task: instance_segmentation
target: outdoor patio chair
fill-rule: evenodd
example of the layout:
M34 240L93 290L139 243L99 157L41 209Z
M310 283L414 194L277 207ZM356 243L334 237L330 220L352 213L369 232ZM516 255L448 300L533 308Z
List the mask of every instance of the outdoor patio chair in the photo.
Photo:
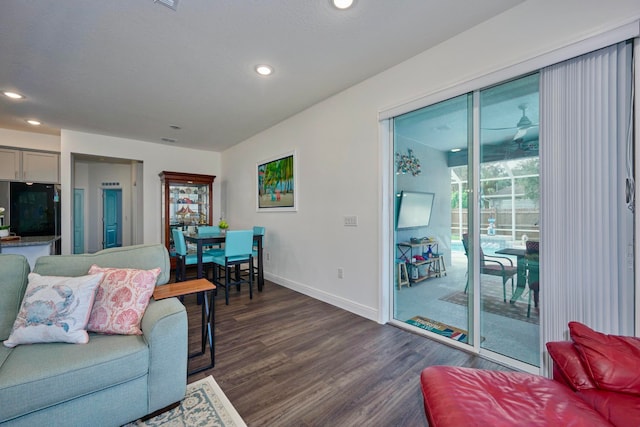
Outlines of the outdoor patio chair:
M492 255L485 255L481 247L479 248L480 260L480 273L495 276L501 277L503 286L503 299L506 303L506 285L507 281L511 280L511 289L513 294L514 284L514 278L517 274L517 267L513 265L513 262L510 258ZM462 241L467 259L468 257L468 234L464 233L462 237ZM469 281L467 274L467 281L465 289L465 293L468 291Z
M534 302L534 306L538 309L539 299L539 242L537 241L527 240L526 245L525 257L527 272L527 277L529 289L528 307L527 312L527 317L530 317L532 295Z

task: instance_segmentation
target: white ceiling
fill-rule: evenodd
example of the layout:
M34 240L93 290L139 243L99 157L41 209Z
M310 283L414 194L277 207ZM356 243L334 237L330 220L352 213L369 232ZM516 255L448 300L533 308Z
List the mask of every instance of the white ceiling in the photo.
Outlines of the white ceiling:
M310 106L413 56L520 3L525 0L356 0L354 8L344 11L335 10L328 0L180 0L177 12L151 0L85 0L72 2L56 0L3 0L0 5L0 90L18 91L28 98L16 102L0 96L0 128L58 134L61 128L161 143L163 137L177 139L172 145L220 151L244 140ZM253 69L259 63L270 63L276 71L268 78L258 76ZM24 122L26 118L37 118L44 123L36 129ZM181 126L181 130L170 129L170 125Z

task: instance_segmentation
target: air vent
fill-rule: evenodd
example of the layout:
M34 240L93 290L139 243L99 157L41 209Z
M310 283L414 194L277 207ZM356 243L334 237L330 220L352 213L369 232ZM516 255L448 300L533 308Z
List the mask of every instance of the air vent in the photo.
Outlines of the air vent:
M178 0L154 0L154 3L158 3L163 5L177 12Z
M172 138L163 137L162 139L161 137L161 141L170 143L174 143L178 141L177 140Z

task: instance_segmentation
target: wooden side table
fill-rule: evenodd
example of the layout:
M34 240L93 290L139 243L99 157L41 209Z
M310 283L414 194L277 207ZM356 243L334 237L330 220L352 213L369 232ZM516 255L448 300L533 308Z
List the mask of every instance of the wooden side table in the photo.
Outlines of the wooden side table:
M157 286L154 291L153 296L154 300L159 300L172 297L178 297L196 293L197 294L204 293L202 308L202 322L201 351L187 355L191 358L205 354L207 340L209 342L210 354L210 364L204 367L188 372L188 376L214 367L215 363L215 338L214 334L215 320L215 310L214 299L216 286L205 278L198 279L180 282ZM209 298L206 297L209 292Z

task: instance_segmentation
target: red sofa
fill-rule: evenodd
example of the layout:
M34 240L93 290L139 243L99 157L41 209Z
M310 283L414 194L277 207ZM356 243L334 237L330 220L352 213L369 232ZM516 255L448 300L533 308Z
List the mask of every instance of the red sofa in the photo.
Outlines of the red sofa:
M507 372L444 366L434 366L424 369L421 375L421 382L425 411L430 427L465 426L640 426L640 338L601 334L577 322L569 322L572 341L547 343L547 348L553 361L553 380L537 375L515 372Z

